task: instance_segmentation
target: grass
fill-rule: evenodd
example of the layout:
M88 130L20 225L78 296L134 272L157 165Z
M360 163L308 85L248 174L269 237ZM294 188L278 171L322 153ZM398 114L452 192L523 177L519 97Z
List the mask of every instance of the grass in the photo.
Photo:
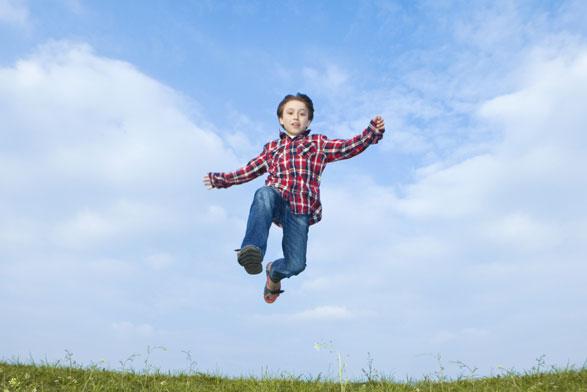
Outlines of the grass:
M471 376L450 380L441 375L425 378L421 380L400 382L382 377L372 370L364 371L365 378L364 382L354 382L346 381L341 378L338 382L292 376L254 378L253 377L230 378L197 372L192 369L184 373L163 373L147 364L144 371L125 370L117 371L101 368L96 365L85 367L75 363L68 352L67 364L25 364L12 362L0 362L0 392L26 391L30 392L53 391L237 391L273 392L280 391L329 391L336 392L367 391L396 391L429 392L462 391L573 391L587 392L587 368L576 369L572 368L543 370L543 366L538 366L527 372L520 373L508 371L493 377L481 378L475 377L472 371Z

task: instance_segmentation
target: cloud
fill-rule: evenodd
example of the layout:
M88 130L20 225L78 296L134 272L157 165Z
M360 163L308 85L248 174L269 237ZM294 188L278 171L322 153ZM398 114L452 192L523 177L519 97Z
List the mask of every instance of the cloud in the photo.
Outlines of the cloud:
M155 333L154 327L150 325L145 323L139 324L135 324L131 322L127 321L118 322L112 323L111 327L116 333L122 337L126 338L130 337L137 336L145 338L152 337Z
M281 68L277 72L290 86L301 81L307 88L315 87L322 106L318 128L341 138L356 133L380 107L389 127L384 141L351 162L336 163L326 171L322 189L324 221L311 229L307 269L301 277L284 281L286 292L276 307L266 307L261 298L262 276L243 278L232 253L242 235L251 190L261 182L223 191L206 192L200 184L203 172L236 168L257 151L256 122L234 110L223 119L235 124L232 134L221 137L196 111L197 104L125 62L99 55L84 43L51 42L8 67L0 68L0 190L0 312L14 316L0 325L6 355L34 350L37 358L62 352L63 347L88 347L90 360L101 356L113 337L122 343L106 355L119 358L134 351L129 342L144 344L196 345L200 361L236 374L265 360L273 368L301 369L299 361L278 356L280 351L310 347L312 342L330 339L356 359L371 351L381 369L397 369L417 377L424 367L412 365L414 353L441 352L444 358L460 360L486 370L498 363L524 368L544 352L557 363L582 361L585 350L580 327L587 322L584 255L587 232L584 177L585 125L585 49L580 37L562 32L554 37L538 31L552 22L540 11L528 18L509 6L503 16L489 6L489 21L474 12L470 25L452 22L472 15L437 5L450 15L404 15L416 21L438 19L434 32L418 30L405 47L388 37L385 27L406 31L391 11L386 26L378 23L373 41L394 44L369 47L382 53L371 61L353 48L349 53L374 74L363 74L342 59L303 63L299 69ZM270 239L270 255L280 254L279 230ZM582 2L574 3L574 21L581 30ZM260 328L282 321L279 328L264 328L263 346L254 339ZM535 32L541 44L531 52L525 48ZM311 373L324 362L308 359L303 363ZM414 41L434 43L434 48L414 48ZM277 52L265 54L269 65ZM511 31L492 31L513 24Z
M0 325L1 335L11 337L4 354L20 353L28 350L51 357L77 342L74 337L80 336L79 345L91 350L86 338L91 334L96 346L114 336L138 335L137 344L157 339L161 319L179 309L185 309L180 313L207 314L205 298L213 291L206 279L211 269L231 281L234 264L218 263L233 255L233 238L240 237L243 223L231 207L241 196L238 191L231 195L207 191L200 180L208 170L238 167L239 160L198 113L190 99L149 77L127 62L100 56L88 44L54 40L38 48L27 57L0 69L0 115L2 119L0 153L0 292L2 312L16 315ZM232 300L227 294L215 296L216 305ZM46 325L46 331L30 331L26 325ZM122 356L134 349L121 345ZM78 323L65 325L65 320L82 320ZM13 338L10 331L24 331Z
M410 183L389 185L384 179L374 179L364 173L353 173L337 183L324 183L322 194L325 215L320 227L313 229L303 292L311 299L326 295L351 308L369 312L371 322L393 328L389 333L397 339L407 338L412 343L403 348L410 352L439 352L466 362L490 366L507 355L498 342L523 339L523 331L532 330L534 345L509 361L519 366L525 362L524 356L532 358L544 354L564 363L569 357L580 358L582 348L572 349L564 342L581 340L582 332L578 327L565 328L564 334L557 325L568 325L566 320L577 312L573 298L587 299L587 291L578 275L585 271L587 212L584 201L587 197L587 183L583 171L587 164L586 112L581 104L587 100L587 48L572 46L564 50L536 49L528 52L515 90L480 103L470 124L492 131L496 136L483 152L463 157L451 156L419 169ZM364 332L375 340L387 336L378 329L366 326ZM474 355L471 351L487 352L485 359ZM579 311L582 321L587 315Z
M258 322L265 323L270 320L274 323L283 323L287 324L293 322L298 322L303 323L310 322L315 323L326 322L324 323L356 319L357 315L356 313L350 310L346 306L328 305L322 305L295 312L278 314L264 315L259 314L252 316L251 320Z
M289 319L295 321L322 321L344 319L348 319L353 317L353 313L343 306L320 306L314 308L295 313L286 317Z
M81 15L82 14L86 11L86 7L82 4L82 0L63 0L63 2L66 8L71 12L77 15Z
M138 230L148 222L161 227L164 214L172 220L178 217L162 204L162 198L173 197L174 192L188 191L199 177L196 173L205 173L209 166L232 164L236 166L236 159L215 134L195 125L188 114L189 100L146 76L127 63L96 56L88 45L56 42L44 46L30 58L17 62L14 67L0 69L0 110L4 123L0 183L7 191L3 196L18 206L22 193L43 194L42 204L63 200L63 189L69 189L64 198L70 202L60 202L50 210L59 210L58 231L92 230L93 235L111 234L114 226L119 230Z
M568 62L563 59L543 60L528 68L529 77L524 88L517 92L490 100L481 107L479 114L486 121L502 131L504 140L489 154L475 156L460 163L446 167L440 163L421 170L420 180L407 189L408 196L399 204L404 213L414 216L441 217L514 213L518 210L540 215L551 215L543 209L550 197L556 205L565 205L561 202L571 195L565 192L557 196L553 193L566 189L576 195L577 187L581 189L584 185L579 172L585 157L579 152L586 143L586 138L581 130L587 122L587 118L580 104L586 97L585 92L587 67L584 50Z
M468 45L476 46L486 51L493 51L495 48L512 47L520 46L529 27L524 25L523 17L519 11L517 4L510 2L501 2L497 3L484 5L480 7L476 7L468 12L467 18L464 18L457 23L454 28L455 33L458 40ZM534 22L541 23L542 19Z
M349 74L343 69L336 64L330 63L325 65L323 69L319 69L307 66L302 69L302 75L305 80L305 82L308 86L312 86L316 89L324 89L330 92L335 92L341 89L349 79Z
M84 208L74 212L72 216L57 224L53 231L55 244L68 247L88 249L94 245L125 238L129 235L139 235L145 232L153 231L157 232L174 225L171 221L174 212L159 205L133 201L117 200L105 210L101 211Z
M475 341L484 338L489 335L490 335L490 331L482 329L474 328L465 328L454 332L443 330L444 331L439 331L432 336L431 341L435 344L443 344L465 339Z
M26 1L22 0L0 0L0 24L3 23L16 26L24 27L28 26L29 22L29 10Z
M147 257L147 262L153 269L158 270L163 270L169 268L174 262L173 256L167 253L163 253L159 253L153 254Z

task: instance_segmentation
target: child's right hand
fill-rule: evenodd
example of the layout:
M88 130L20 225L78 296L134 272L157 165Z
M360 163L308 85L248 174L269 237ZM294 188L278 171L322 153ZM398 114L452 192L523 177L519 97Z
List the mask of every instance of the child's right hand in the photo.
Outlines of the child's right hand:
M213 188L209 175L207 175L203 177L203 182L207 189L211 189Z

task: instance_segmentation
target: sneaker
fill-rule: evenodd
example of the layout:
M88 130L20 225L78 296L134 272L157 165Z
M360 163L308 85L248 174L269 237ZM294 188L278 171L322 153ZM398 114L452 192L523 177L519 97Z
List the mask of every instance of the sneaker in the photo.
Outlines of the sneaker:
M262 272L262 263L261 265L262 257L261 250L257 247L252 245L248 245L243 248L237 250L237 259L239 264L245 268L246 272L253 275L258 274Z

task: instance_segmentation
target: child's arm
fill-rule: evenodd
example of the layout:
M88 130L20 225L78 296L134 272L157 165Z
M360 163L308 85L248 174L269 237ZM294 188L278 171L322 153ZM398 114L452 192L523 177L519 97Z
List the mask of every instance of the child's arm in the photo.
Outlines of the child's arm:
M233 172L224 173L218 172L211 172L203 178L203 183L208 189L217 188L225 188L250 181L266 172L268 167L267 162L267 153L269 144L267 144L259 155L251 160L243 167Z
M350 139L324 139L323 149L326 154L327 162L331 162L350 158L357 155L365 150L369 145L378 143L382 138L385 131L385 126L383 118L380 116L375 116L370 122L369 126L360 134L355 136Z

